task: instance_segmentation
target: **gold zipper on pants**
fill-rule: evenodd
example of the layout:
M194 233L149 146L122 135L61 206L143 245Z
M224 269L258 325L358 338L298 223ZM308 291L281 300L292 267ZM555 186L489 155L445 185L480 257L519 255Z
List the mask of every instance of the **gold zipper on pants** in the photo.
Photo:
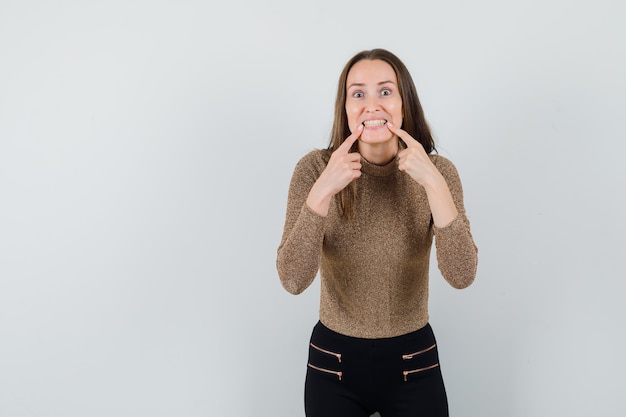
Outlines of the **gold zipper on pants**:
M339 353L333 352L319 347L312 343L310 343L310 346L319 351L323 353L337 357L339 363L341 363L341 361L342 355Z
M425 371L436 368L440 365L438 363L427 367L416 369L403 371L404 381L407 382L408 380L408 375ZM413 353L401 355L403 360L410 360L417 356L427 352L435 348L437 344L433 344L433 345L429 347Z
M404 379L405 382L407 382L408 375L425 371L432 369L433 369L439 366L439 364L438 363L427 367L413 370L403 371Z
M335 371L322 368L316 366L309 363L308 362L308 366L314 369L319 371L336 375L341 382L342 378L342 374L344 374L340 371Z
M433 344L433 345L425 349L413 353L407 354L402 355L402 359L406 360L410 360L411 359L415 356L422 354L435 348L437 344Z

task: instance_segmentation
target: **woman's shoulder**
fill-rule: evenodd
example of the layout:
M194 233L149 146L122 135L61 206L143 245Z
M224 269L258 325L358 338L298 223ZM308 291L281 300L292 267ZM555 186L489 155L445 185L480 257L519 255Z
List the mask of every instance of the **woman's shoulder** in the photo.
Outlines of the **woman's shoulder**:
M459 180L459 176L457 168L451 160L445 157L438 154L430 154L429 156L431 160L436 167L439 171L448 181L452 180L457 181Z
M430 154L429 157L433 163L440 171L445 170L451 170L456 171L456 168L453 162L449 159L439 154Z
M455 193L455 190L460 191L462 190L461 178L455 165L449 159L438 154L429 155L429 156L436 167L442 175L446 181L452 192Z
M316 171L323 170L326 166L330 157L330 152L326 150L320 149L314 149L306 154L297 162L295 170L312 170Z

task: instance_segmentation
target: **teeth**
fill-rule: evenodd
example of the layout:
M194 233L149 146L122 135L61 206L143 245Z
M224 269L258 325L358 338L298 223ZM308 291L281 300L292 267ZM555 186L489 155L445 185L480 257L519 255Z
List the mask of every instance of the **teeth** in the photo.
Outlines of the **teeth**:
M377 120L372 120L364 121L363 124L366 127L372 127L379 126L383 126L388 121L381 119Z

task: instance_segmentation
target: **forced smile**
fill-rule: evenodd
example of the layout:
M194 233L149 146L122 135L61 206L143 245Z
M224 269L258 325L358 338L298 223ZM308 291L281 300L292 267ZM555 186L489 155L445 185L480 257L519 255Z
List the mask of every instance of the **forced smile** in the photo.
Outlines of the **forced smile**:
M367 120L362 122L362 124L366 127L379 127L385 125L387 122L387 120L383 119L379 119L375 120Z

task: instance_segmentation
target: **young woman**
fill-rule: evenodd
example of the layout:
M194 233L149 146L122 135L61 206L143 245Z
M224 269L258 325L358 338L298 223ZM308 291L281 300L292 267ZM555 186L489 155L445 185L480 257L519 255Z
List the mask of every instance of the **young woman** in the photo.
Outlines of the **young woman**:
M474 281L477 265L477 251L464 210L461 182L453 164L445 158L434 154L434 142L424 117L413 80L405 66L394 54L382 49L361 52L348 61L339 79L333 127L329 149L311 151L297 163L290 183L285 226L277 257L277 268L283 287L292 294L299 294L309 286L319 271L321 279L320 317L312 332L305 388L305 410L308 417L367 417L377 411L384 417L448 415L447 399L440 369L436 342L428 320L428 280L430 252L434 236L439 269L444 277L454 288L465 288Z

